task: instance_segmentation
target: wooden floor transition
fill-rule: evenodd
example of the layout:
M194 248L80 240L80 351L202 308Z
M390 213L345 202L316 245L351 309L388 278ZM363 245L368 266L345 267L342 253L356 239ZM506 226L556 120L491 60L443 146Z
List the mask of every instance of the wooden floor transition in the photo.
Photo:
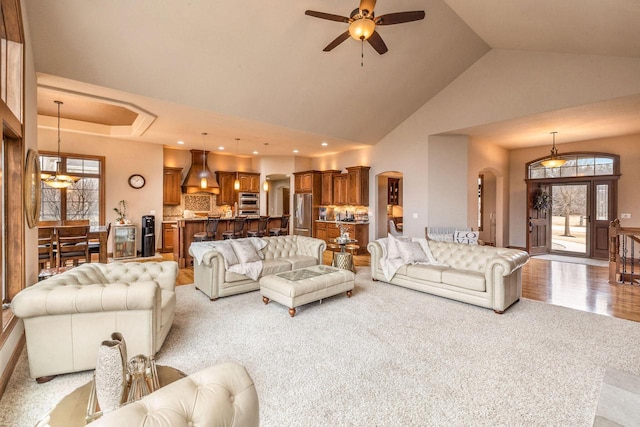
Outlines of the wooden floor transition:
M523 268L522 279L523 297L530 299L593 313L601 314L640 322L640 286L608 284L608 271L607 267L601 267L532 258ZM180 269L177 281L178 285L194 283L193 268ZM358 267L370 266L370 255L357 255L354 264ZM325 251L323 261L327 265L331 263L332 252ZM164 259L172 260L172 254L164 254Z

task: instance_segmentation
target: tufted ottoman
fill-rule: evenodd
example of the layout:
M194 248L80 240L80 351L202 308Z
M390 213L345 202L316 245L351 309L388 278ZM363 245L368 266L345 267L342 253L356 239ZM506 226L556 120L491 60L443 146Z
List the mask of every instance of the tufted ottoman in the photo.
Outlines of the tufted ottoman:
M262 277L260 281L260 288L264 303L268 304L270 299L289 307L289 313L291 317L295 316L296 310L298 306L323 299L344 292L351 297L355 281L355 276L353 272L346 270L323 265L319 265Z
M130 354L153 355L160 349L172 325L176 302L174 289L179 266L173 260L164 262L126 263L117 262L108 264L88 263L35 284L19 292L12 301L12 309L15 315L24 320L29 365L31 377L41 379L48 376L91 369L95 368L99 344L115 331L123 333Z

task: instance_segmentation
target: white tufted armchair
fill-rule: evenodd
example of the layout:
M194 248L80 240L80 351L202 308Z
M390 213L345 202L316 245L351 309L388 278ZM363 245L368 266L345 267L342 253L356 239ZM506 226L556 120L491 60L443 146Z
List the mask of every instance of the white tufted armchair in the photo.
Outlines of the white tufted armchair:
M33 285L19 292L12 301L12 309L15 315L24 320L29 365L31 378L38 378L95 368L98 346L115 331L121 332L126 340L129 354L153 355L160 349L172 325L176 301L174 289L179 266L173 260L163 262L129 263L118 262L109 264L88 263Z
M168 385L136 402L129 404L102 417L91 423L92 426L101 427L105 426L124 427L144 426L149 427L163 426L222 427L257 427L259 423L259 403L257 393L252 380L244 367L235 363L223 363L205 369Z

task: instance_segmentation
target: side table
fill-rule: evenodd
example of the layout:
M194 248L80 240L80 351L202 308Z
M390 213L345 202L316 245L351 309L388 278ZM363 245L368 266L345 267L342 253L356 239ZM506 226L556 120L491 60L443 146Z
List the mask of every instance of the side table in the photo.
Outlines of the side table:
M56 427L73 427L86 425L87 409L92 386L92 380L86 384L78 388L60 400L56 406L35 426L38 427L45 426ZM156 365L160 386L160 388L187 376L181 370L166 366Z

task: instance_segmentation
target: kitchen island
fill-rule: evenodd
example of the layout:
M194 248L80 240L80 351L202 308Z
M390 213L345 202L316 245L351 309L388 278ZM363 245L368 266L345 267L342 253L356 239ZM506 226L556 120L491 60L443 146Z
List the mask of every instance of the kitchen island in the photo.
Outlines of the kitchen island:
M189 248L193 240L194 233L205 231L207 217L196 217L194 218L178 218L175 223L175 227L173 235L173 258L178 263L180 268L184 268L193 266L193 259L189 253ZM216 240L223 240L222 233L227 230L232 231L235 218L220 218L216 236ZM257 230L259 217L251 218L246 219L245 232L249 230ZM270 217L266 230L273 228L279 228L283 217Z

